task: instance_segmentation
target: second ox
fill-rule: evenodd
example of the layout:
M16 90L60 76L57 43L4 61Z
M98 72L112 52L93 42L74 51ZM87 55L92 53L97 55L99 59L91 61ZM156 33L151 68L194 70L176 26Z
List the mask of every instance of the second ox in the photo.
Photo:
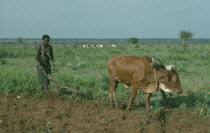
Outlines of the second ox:
M130 55L118 55L113 57L108 61L107 67L110 78L109 96L110 100L110 107L112 107L112 98L114 98L115 104L115 108L118 108L118 101L116 97L115 91L116 87L117 89L118 83L122 83L125 87L131 86L132 87L130 96L127 108L126 110L130 110L131 106L131 105L137 94L138 90L143 90L143 91L146 95L146 108L150 108L150 98L152 93L159 89L160 89L164 99L165 99L165 92L174 92L181 93L182 91L181 85L178 74L172 66L170 69L171 70L167 70L163 64L159 63L154 59L150 57L146 56L139 57Z

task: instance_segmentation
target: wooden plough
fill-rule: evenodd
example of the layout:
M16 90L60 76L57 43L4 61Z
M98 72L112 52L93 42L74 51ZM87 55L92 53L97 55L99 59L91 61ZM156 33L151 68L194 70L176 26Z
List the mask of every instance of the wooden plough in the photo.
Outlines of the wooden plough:
M61 85L57 83L53 80L49 74L45 74L47 73L43 70L42 71L45 75L51 82L52 86L55 87L57 92L58 92L59 94L62 89L66 89L74 93L79 94L85 94L90 91L95 89L96 88L92 88L84 91L81 91L77 89L66 86ZM36 71L34 69L34 72L32 76L30 78L26 85L23 89L26 89L34 76ZM57 70L53 70L56 71L57 73Z

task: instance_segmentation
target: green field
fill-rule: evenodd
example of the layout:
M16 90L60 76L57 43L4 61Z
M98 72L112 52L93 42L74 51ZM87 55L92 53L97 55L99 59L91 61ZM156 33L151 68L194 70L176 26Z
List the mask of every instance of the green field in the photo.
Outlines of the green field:
M72 88L77 88L81 90L95 89L84 95L77 95L73 97L76 101L82 99L100 101L108 104L108 94L109 80L106 67L108 59L113 56L119 54L126 54L140 56L150 56L158 58L166 64L173 64L176 59L176 69L179 75L184 93L180 94L173 94L166 104L162 102L161 94L158 92L154 93L151 99L152 103L150 107L157 110L163 107L167 107L177 109L191 109L195 112L205 117L210 117L210 52L210 45L190 45L184 48L180 45L158 45L118 45L118 47L114 48L107 44L104 48L80 48L74 45L53 45L55 61L55 66L59 71L52 74L53 80L62 85L68 86ZM35 52L35 45L20 46L10 45L0 45L0 92L6 95L9 93L16 93L24 96L30 94L37 96L40 94L40 87L38 82L38 78L36 70ZM125 88L121 85L119 85L117 91L117 96L121 102L127 102L130 94L130 90ZM72 98L73 93L67 90L61 90L60 96L67 98ZM27 88L24 89L29 80L34 73L35 73ZM141 94L141 102L144 103L145 99L143 94ZM54 92L54 88L51 85L50 89ZM139 109L140 113L143 110ZM205 111L200 112L201 109Z

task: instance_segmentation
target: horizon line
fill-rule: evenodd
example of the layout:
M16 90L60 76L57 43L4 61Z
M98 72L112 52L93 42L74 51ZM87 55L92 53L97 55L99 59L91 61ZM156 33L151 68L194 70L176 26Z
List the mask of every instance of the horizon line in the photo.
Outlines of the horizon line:
M62 39L77 40L86 40L84 39L90 40L94 40L92 39L99 40L103 40L101 39L109 40L116 39L121 40L130 39L128 38L61 38L57 37L59 38L50 38L51 40L56 39L56 40L59 39L61 40ZM16 38L0 38L0 40L5 40L3 39L8 40L9 39L13 40L19 38L25 39L28 40L32 39L39 40L40 39L41 41L41 38L28 38L18 37ZM179 38L136 38L140 40L143 39L169 39L167 40L176 39L181 39ZM210 38L192 38L188 40L199 39L210 39ZM131 36L130 38L132 38Z

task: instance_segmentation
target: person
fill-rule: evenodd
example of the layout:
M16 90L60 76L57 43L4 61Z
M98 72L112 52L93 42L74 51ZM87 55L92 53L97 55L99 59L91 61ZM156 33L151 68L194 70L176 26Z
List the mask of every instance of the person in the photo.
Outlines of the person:
M42 38L43 41L42 44L37 45L36 48L36 59L38 63L37 65L38 75L39 81L41 85L41 90L47 90L50 83L51 67L50 59L54 64L53 48L49 43L50 39L50 36L48 35L43 35Z

